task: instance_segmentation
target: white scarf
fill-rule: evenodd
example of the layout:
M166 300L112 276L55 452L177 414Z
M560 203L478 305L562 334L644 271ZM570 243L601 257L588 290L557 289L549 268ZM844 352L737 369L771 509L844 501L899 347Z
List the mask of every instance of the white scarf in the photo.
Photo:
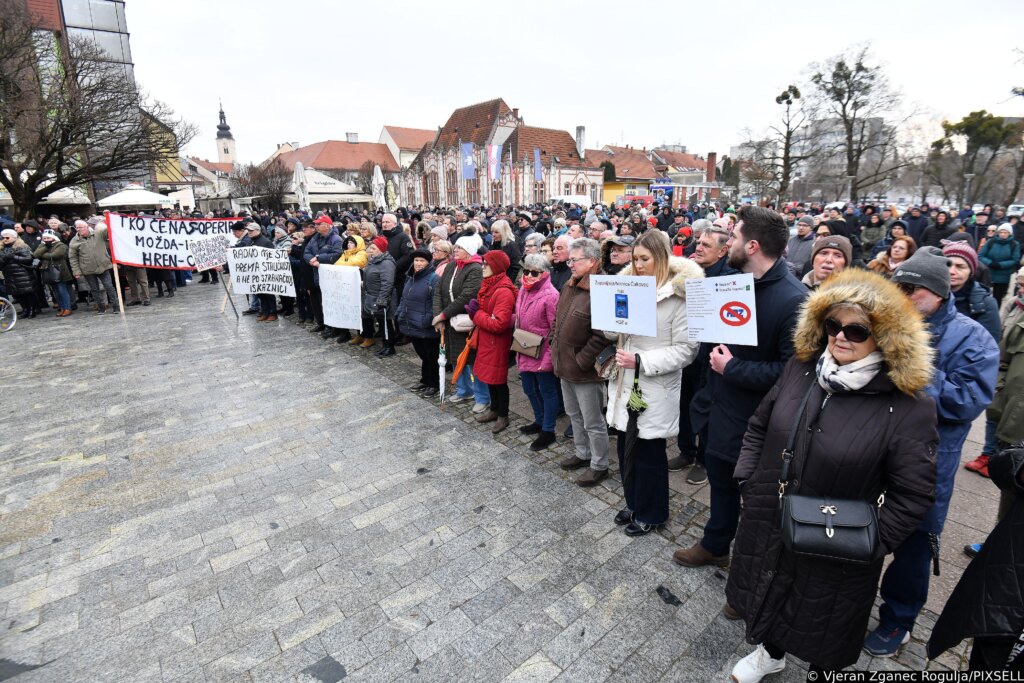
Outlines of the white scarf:
M816 366L816 372L819 384L826 392L844 392L860 390L870 382L878 373L884 360L882 353L878 351L874 351L862 359L840 366L826 347Z

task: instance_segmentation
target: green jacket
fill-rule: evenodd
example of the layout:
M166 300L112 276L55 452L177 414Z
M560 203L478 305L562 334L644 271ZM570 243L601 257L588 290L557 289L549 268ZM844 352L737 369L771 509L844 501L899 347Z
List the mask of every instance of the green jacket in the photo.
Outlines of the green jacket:
M52 243L52 246L48 246L46 242L41 242L33 254L33 257L40 260L40 270L44 269L52 265L56 265L60 271L60 282L74 282L74 276L68 264L68 246L58 240Z
M1003 336L1000 346L1000 364L995 397L987 412L987 417L997 422L997 437L1000 442L1012 444L1024 439L1024 313L1018 308L1011 308L1003 327Z
M76 277L83 275L99 275L113 267L107 247L107 227L102 227L95 230L93 235L84 239L77 234L71 241L69 247L69 258L72 270Z

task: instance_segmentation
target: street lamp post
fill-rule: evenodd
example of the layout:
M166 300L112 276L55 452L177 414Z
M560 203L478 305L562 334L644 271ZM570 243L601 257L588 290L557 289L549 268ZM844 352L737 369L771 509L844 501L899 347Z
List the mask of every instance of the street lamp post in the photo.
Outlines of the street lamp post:
M977 174L971 173L965 173L964 176L966 183L966 187L964 195L964 203L970 205L970 191L971 183L973 178Z

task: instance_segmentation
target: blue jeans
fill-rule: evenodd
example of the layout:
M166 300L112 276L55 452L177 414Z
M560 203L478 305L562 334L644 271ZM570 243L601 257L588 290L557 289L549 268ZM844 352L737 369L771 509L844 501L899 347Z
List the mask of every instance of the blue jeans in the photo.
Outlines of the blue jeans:
M530 402L534 415L534 423L541 426L542 431L549 432L554 432L559 408L559 383L552 371L536 372L529 372L521 371L520 376L523 390Z
M473 395L476 403L485 404L490 404L489 390L486 384L482 382L472 374L472 368L467 364L456 383L457 391L457 395L467 397Z
M998 423L990 419L986 419L985 428L985 434L984 445L982 450L982 454L993 456L999 453L999 446L996 432Z
M71 298L67 283L63 282L58 282L54 284L57 295L58 303L60 310L71 310Z
M727 461L713 455L705 454L705 463L711 494L710 518L704 529L703 537L700 544L715 557L728 556L730 545L735 536L740 514L740 490L733 477L735 463Z
M883 601L879 611L879 626L886 630L901 628L911 632L917 617L927 600L932 557L928 533L917 528L894 552L893 560L886 570L881 580L880 595Z

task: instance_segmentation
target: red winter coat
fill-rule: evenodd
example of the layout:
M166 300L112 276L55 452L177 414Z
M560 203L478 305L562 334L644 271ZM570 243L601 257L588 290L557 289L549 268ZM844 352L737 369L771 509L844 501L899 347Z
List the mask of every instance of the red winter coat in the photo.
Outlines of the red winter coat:
M507 384L509 355L512 339L513 319L517 290L505 273L484 279L478 297L480 308L473 317L473 321L478 330L476 358L473 365L473 374L481 381L488 384Z

